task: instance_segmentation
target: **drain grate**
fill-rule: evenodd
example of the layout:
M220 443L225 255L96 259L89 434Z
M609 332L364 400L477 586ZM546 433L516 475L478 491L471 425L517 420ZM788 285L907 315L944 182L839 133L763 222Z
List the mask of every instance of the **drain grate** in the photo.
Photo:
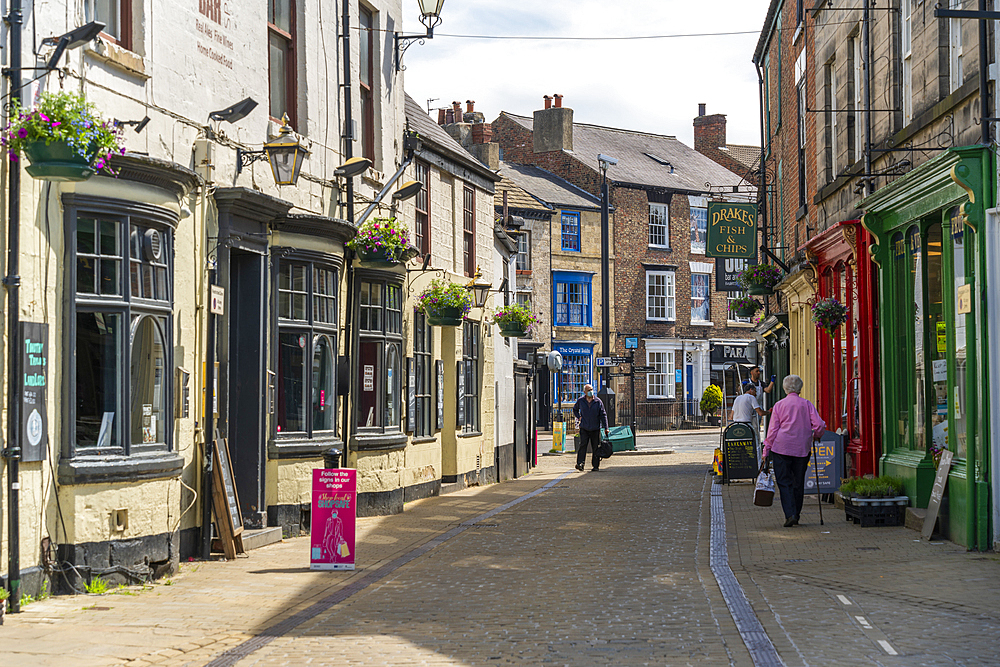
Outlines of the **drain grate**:
M857 550L862 551L876 551L881 549L878 547L857 547Z
M813 559L785 559L785 562L796 563L809 562Z
M497 528L499 524L477 524L470 526L473 528Z

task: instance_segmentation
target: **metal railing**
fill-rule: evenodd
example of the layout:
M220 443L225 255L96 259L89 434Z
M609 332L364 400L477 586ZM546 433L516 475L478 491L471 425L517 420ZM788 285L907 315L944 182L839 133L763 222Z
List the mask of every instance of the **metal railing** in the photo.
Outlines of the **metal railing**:
M685 414L685 404L682 400L675 402L640 402L636 403L635 426L637 432L678 430L687 427L698 427L709 424L708 418L700 414ZM621 425L631 425L633 421L630 402L625 400L618 402L617 423Z

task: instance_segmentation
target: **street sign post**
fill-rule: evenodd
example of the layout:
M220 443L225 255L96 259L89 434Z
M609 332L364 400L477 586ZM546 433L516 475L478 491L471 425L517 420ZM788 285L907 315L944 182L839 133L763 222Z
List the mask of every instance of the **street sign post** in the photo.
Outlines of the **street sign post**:
M595 363L595 367L600 368L610 367L618 364L613 363L613 358L609 357L595 357L594 361Z

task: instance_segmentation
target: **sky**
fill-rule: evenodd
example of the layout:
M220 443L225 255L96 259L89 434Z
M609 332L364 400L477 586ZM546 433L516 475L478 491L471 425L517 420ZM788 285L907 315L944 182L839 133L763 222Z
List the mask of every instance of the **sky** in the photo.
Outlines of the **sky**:
M538 0L446 0L433 40L413 44L404 55L406 92L422 106L434 109L473 99L489 123L503 111L526 116L543 107L543 95L563 94L563 105L574 109L574 121L674 136L684 143L693 146L693 121L700 103L707 104L707 113L727 114L727 143L760 145L758 84L752 58L768 7L768 0ZM751 34L630 40L514 40L474 39L457 36L626 37L747 31ZM403 0L403 29L407 33L423 32L417 0Z

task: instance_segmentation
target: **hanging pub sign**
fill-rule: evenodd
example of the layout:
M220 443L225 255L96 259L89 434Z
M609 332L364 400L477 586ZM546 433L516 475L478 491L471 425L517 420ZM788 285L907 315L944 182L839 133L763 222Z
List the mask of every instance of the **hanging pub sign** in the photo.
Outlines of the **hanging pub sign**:
M729 258L716 257L716 291L725 292L743 291L744 289L737 281L737 277L740 272L752 265L757 264L757 255L755 246L753 257L749 259Z
M708 223L706 249L706 257L712 257L752 259L756 254L756 222L757 214L756 203L708 202Z
M22 343L20 392L22 400L21 411L21 459L26 462L46 461L48 425L46 401L48 373L48 325L43 323L20 322L20 330Z

